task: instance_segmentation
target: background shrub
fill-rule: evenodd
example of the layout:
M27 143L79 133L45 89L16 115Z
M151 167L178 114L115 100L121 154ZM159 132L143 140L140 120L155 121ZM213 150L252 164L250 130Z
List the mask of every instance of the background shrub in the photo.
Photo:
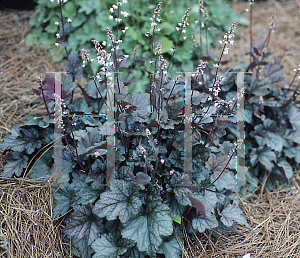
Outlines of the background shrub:
M95 39L100 42L106 41L107 37L106 27L110 28L117 38L121 40L120 48L124 54L130 56L128 60L131 62L133 57L132 53L136 45L139 45L139 52L144 57L150 58L151 37L146 37L144 33L151 32L149 21L155 7L159 1L137 0L129 1L121 10L130 14L125 18L121 15L122 21L117 25L117 21L109 19L110 14L115 18L119 17L116 10L111 14L112 2L107 0L79 0L77 1L69 1L63 4L63 15L71 19L67 50L78 50L82 48L89 49L93 52L90 53L91 58L96 58L96 53L90 40ZM176 22L180 22L185 10L189 7L192 7L190 14L190 21L194 21L186 28L186 33L182 34L177 46L171 68L175 71L196 70L195 64L200 57L199 45L200 41L200 28L199 23L194 22L200 16L197 11L198 1L185 1L173 0L164 2L160 18L162 22L159 25L162 31L156 33L154 42L161 40L162 46L162 53L165 59L169 62L172 55L170 49L174 47L178 37L179 33L176 29ZM26 38L25 44L42 44L50 46L54 46L49 53L53 58L54 63L61 60L65 57L65 52L62 46L56 48L54 45L57 40L54 35L58 32L58 26L54 24L59 20L58 16L54 18L55 14L60 15L60 11L59 6L56 1L52 2L48 0L38 0L36 9L37 13L30 21L31 29ZM202 52L206 49L208 45L215 46L214 39L224 33L235 21L239 21L239 25L244 25L248 24L247 19L234 12L229 3L224 0L215 0L211 1L205 0L204 5L207 10L208 16L206 20L202 16L201 21L206 23L205 27L211 27L205 35L203 27L202 32ZM140 92L144 92L144 86L148 81L146 72L141 69L134 69L131 74L139 80L136 83L130 86L130 93ZM100 65L95 62L92 65L93 70L99 70ZM191 39L194 31L195 33L195 41L188 40L186 42L183 37ZM120 31L128 26L128 30L124 33ZM149 67L145 66L145 69L150 70L150 64Z

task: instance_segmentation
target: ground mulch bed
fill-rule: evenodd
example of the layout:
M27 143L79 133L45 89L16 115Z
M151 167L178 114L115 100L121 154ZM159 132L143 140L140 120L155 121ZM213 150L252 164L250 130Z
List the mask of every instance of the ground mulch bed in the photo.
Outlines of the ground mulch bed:
M252 201L247 201L241 197L241 207L247 220L254 230L253 232L238 226L236 230L222 236L217 239L207 232L193 236L187 236L184 242L185 249L183 257L241 257L250 252L252 257L300 257L300 171L295 171L291 189L275 189L268 191L264 186L268 182L261 182L262 186L252 193ZM19 126L27 122L28 116L45 116L46 112L44 105L40 98L32 93L32 88L37 88L36 77L45 77L47 71L58 71L65 70L65 61L54 64L50 56L46 56L50 48L41 45L29 46L24 45L24 38L29 28L28 20L35 13L28 11L1 11L0 16L0 69L0 140L15 126ZM51 217L53 211L51 195L51 186L48 181L34 181L28 178L12 179L0 178L0 233L0 244L4 239L6 244L0 246L0 257L58 257L62 252L63 245L61 241L59 223L54 227ZM281 60L284 67L284 76L288 81L279 85L290 84L295 74L294 69L299 67L300 61L300 4L299 0L293 1L272 1L255 3L253 7L253 31L260 29L269 29L270 17L275 9L277 18L276 23L277 32L272 33L268 50L274 53L275 57L280 58L287 48L289 53ZM250 44L249 27L239 27L235 34L234 45L230 46L229 53L224 59L231 61L226 66L220 67L220 71L225 71L228 67L243 62L249 62L250 57L245 55L245 48ZM233 2L233 9L240 12L249 7L249 2ZM267 32L252 35L254 41L266 38ZM0 174L3 167L3 158L1 154L0 165ZM217 56L222 52L219 44L216 49ZM299 82L298 78L293 85L297 86ZM249 18L249 13L244 13L245 17Z

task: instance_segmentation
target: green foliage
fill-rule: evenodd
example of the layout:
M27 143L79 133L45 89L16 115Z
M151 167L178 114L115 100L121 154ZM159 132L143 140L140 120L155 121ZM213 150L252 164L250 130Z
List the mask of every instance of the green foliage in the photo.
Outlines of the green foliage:
M117 21L109 19L110 14L117 19L117 11L110 12L112 2L106 0L102 1L94 0L80 0L76 1L68 1L62 5L63 16L73 20L70 24L70 32L65 34L68 38L67 51L73 50L77 51L82 48L89 49L94 49L91 40L95 39L100 42L106 41L107 37L106 27L110 28L114 33L118 31L118 36L122 43L119 47L125 55L130 55L137 44L139 45L139 51L146 57L150 58L149 52L152 40L144 35L148 32L152 33L152 28L149 24L149 19L152 11L158 3L154 4L150 1L129 1L121 7L121 10L130 14L126 18L120 15L122 21L117 25ZM191 43L194 28L198 34L200 30L199 23L193 22L200 16L197 7L199 6L198 1L185 1L174 0L164 2L162 11L160 14L161 24L157 24L156 28L160 28L161 32L156 32L155 42L162 40L162 53L165 54L165 58L169 63L172 53L170 49L174 47L178 37L179 33L176 29L176 22L181 22L182 16L184 15L183 10L192 7L189 19L192 21L186 29L186 33L181 35L173 62L173 70L184 71L187 69L194 70L193 61L200 58L199 53L200 37L196 35L195 42ZM36 8L37 14L31 18L30 22L31 28L25 40L25 44L40 44L53 45L53 48L49 54L53 57L54 63L61 60L65 57L65 52L62 45L58 47L54 46L54 36L59 30L59 26L54 23L59 22L61 28L61 20L54 14L60 15L60 9L55 0L52 4L49 0L38 0L38 4ZM207 39L202 27L203 38L202 41L202 52L206 49L208 45L215 45L215 37L225 32L233 22L238 21L240 25L244 25L248 24L247 19L234 12L232 8L228 2L224 0L217 0L211 1L205 0L203 5L207 8L208 16L207 21L201 16L201 22L205 22L205 27L212 27L208 30ZM139 80L135 85L131 85L130 93L143 92L147 74L142 70L136 68L135 75ZM99 65L92 63L93 69L99 69ZM124 34L120 29L124 30L125 26L129 28ZM92 59L96 57L95 52L90 53ZM189 41L184 41L182 37L187 37ZM194 45L193 53L190 52ZM146 69L151 69L147 64ZM61 38L56 40L61 42Z

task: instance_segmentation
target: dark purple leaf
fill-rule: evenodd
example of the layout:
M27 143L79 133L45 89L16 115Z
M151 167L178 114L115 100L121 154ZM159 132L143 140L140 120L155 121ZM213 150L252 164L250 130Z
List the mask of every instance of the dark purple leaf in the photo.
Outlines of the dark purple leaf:
M253 49L256 55L261 56L261 55L256 47L253 47Z
M91 103L91 102L90 98L89 98L87 93L84 88L83 88L78 84L79 87L83 95L85 100L87 103Z
M78 79L76 80L80 80L82 76L83 72L82 61L77 52L78 51L72 50L68 58L68 62L67 60L66 65L67 72L69 72L71 73L67 75L67 79L70 80L72 77Z
M285 179L285 180L288 185L288 177L287 179L286 174L282 166L279 166L275 161L274 163L277 168L281 173Z
M250 70L254 70L252 69L254 68L258 65L257 64L256 62L251 62L250 66L249 67Z
M209 61L213 59L209 56L204 56L200 58L202 59L201 60L205 61Z
M194 207L206 218L205 206L202 203L191 196L187 195L187 196L189 199L193 207Z
M149 128L152 127L156 127L160 124L159 123L157 119L152 119L148 126Z
M32 89L33 93L37 95L40 95L41 93L41 91L36 89Z
M221 61L220 64L223 65L224 65L230 62L231 61L226 60L225 61Z
M53 101L54 99L54 95L53 95L55 92L55 85L60 85L61 89L61 98L63 99L69 96L64 90L63 87L60 82L56 81L55 78L49 75L46 75L44 82L43 80L44 90L48 92L44 92L44 94L46 102Z

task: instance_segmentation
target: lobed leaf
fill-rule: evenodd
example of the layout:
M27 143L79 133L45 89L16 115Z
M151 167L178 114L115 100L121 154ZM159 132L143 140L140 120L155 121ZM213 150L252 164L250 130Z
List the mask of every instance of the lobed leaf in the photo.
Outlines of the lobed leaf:
M91 245L100 233L104 233L104 229L103 220L101 219L92 212L92 204L86 205L79 205L74 207L74 210L71 216L71 221L69 221L63 231L70 236L76 237L78 239L84 239L87 245Z
M115 185L111 186L111 190L105 192L101 194L100 199L96 203L93 212L97 214L100 217L105 217L109 220L113 220L119 218L122 223L124 223L129 220L138 213L142 205L142 201L140 200L137 188L133 187L131 183L120 180L115 180Z
M126 222L122 231L122 236L126 238L131 239L137 243L137 246L140 251L150 253L155 253L163 241L161 237L171 235L173 232L172 218L170 216L170 211L169 207L162 203L158 201L153 201L147 205L146 209L144 214L140 214Z

